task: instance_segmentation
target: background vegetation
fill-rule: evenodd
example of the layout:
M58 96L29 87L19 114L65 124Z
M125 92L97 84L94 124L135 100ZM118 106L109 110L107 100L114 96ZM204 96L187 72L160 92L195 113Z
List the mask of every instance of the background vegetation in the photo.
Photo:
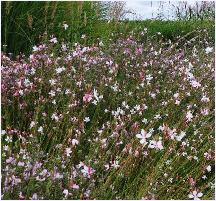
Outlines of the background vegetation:
M39 42L42 35L46 38L47 35L53 34L57 37L64 37L66 41L75 42L79 42L83 34L88 36L86 42L87 46L97 42L99 37L105 44L109 43L109 39L112 33L117 33L121 32L125 33L132 30L142 30L147 27L150 35L159 32L167 39L171 39L172 40L178 36L182 36L192 31L197 28L206 28L214 40L214 11L213 7L202 6L199 12L194 12L191 7L176 8L176 12L177 20L173 21L164 21L160 19L155 20L133 21L122 20L126 13L124 5L119 4L113 5L111 3L103 4L99 2L27 2L6 2L2 2L1 12L2 30L2 47L5 52L15 55L22 53L29 54L33 46ZM65 23L69 26L67 32L65 33L63 24ZM116 12L121 13L121 15L117 15Z

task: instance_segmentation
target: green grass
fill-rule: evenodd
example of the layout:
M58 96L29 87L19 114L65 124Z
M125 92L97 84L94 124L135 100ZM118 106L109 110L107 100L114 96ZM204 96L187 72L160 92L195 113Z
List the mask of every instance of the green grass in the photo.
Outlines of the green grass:
M159 32L163 35L165 41L168 39L173 40L178 36L182 36L198 28L207 29L212 39L212 43L214 43L214 31L215 29L214 22L209 20L171 21L154 20L136 21L128 21L116 22L112 21L109 23L101 19L106 11L101 7L89 2L84 2L81 8L79 3L75 2L2 2L1 14L2 28L2 45L7 45L7 47L3 47L2 49L7 52L16 55L20 53L29 54L33 46L42 40L38 37L44 35L45 31L49 35L53 34L59 38L63 37L68 41L73 42L71 43L82 41L81 37L83 34L87 35L86 45L90 45L94 43L98 43L98 38L100 38L106 46L109 42L112 33L121 33L126 34L131 31L143 31L144 28L148 28L148 33L150 36ZM63 23L66 23L70 26L66 32L63 28Z

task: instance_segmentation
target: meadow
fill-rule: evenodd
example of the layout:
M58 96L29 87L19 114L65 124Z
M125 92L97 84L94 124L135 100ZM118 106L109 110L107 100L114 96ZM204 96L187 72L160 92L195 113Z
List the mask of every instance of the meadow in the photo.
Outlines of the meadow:
M215 103L214 86L215 64L214 37L211 24L204 23L200 26L185 26L183 33L170 31L173 35L167 34L169 29L162 26L157 27L144 22L145 26L141 26L136 22L115 24L109 23L104 25L118 28L102 38L98 36L92 39L91 33L81 34L77 39L67 40L71 33L70 25L65 22L60 22L59 27L61 35L44 33L33 47L29 44L25 54L17 54L18 51L11 47L12 55L6 50L1 53L1 160L2 172L1 185L2 199L6 200L15 199L109 199L183 200L194 199L214 200L215 157L214 140L214 107ZM172 25L177 30L181 29L177 22L152 22Z

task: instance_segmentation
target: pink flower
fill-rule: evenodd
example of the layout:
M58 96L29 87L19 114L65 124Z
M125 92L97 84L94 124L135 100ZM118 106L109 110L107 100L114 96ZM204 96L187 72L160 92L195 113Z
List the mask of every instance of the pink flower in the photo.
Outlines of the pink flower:
M16 97L20 95L20 94L18 90L12 95Z
M35 193L32 195L33 196L29 198L32 200L37 200L38 198L38 197L37 193Z
M18 87L20 88L22 84L21 80L20 79L17 83Z
M162 150L163 148L162 141L161 140L157 141L154 140L150 141L150 142L148 147L154 149L158 150Z
M88 103L89 102L91 101L93 96L91 95L93 94L87 93L86 93L83 98L83 101Z
M6 163L10 163L15 160L13 157L8 157L10 158L6 159Z
M73 184L72 187L74 189L79 189L79 185L75 184Z
M19 199L24 199L26 197L24 197L22 192L19 192Z
M143 49L141 48L136 48L135 53L137 55L141 55L143 51Z
M83 175L88 177L88 178L92 177L90 176L96 171L90 167L89 167L85 165L84 165L83 169L80 171L84 174Z

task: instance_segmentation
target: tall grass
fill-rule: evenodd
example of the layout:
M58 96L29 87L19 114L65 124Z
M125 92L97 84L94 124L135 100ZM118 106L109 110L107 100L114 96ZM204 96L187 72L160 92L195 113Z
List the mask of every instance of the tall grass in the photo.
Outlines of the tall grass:
M57 37L64 37L66 41L75 42L80 41L82 35L88 36L85 40L87 46L98 42L98 37L106 44L110 43L109 39L112 33L116 33L120 32L125 33L135 29L140 30L147 28L149 29L148 35L160 32L166 39L170 39L172 40L178 36L182 36L197 28L206 28L214 41L214 22L210 20L194 21L189 21L185 20L175 21L150 20L140 21L126 21L116 22L112 21L108 24L105 18L108 8L103 4L96 2L15 2L11 2L2 2L2 45L8 45L6 46L2 46L5 52L10 52L17 56L20 52L29 54L35 44L37 44L41 36L45 37L50 34L53 34ZM64 31L63 23L65 23L69 25L67 32ZM47 35L43 35L46 31Z
M39 37L45 33L49 34L53 34L58 37L62 37L62 34L64 34L64 38L70 41L78 41L82 34L86 34L90 35L88 42L93 38L95 26L97 26L97 22L100 18L103 13L100 9L99 3L93 2L54 2L50 1L42 2L11 2L2 2L2 6L1 10L2 14L2 45L8 45L4 48L7 52L11 52L16 55L21 52L23 53L27 53L31 50L33 45L37 44L39 40ZM67 35L64 31L63 23L69 24Z

